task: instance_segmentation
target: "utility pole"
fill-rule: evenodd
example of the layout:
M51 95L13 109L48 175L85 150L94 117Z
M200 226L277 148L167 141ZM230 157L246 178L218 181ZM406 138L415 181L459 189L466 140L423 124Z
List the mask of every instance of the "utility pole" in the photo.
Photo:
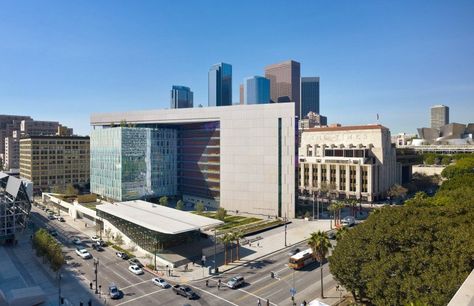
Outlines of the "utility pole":
M95 280L95 294L98 294L98 271L99 259L94 258L94 264Z
M214 271L215 275L217 273L216 268L216 262L217 246L217 240L216 227L214 227L214 241L215 239L214 244Z
M156 264L157 256L158 244L158 240L155 235L155 245L154 260L154 269L156 272L157 268Z
M287 245L287 225L286 212L285 214L285 219L284 217L285 227L284 225L285 231L285 248Z
M61 305L61 299L62 301L61 294L61 269L59 269L58 274L58 305Z

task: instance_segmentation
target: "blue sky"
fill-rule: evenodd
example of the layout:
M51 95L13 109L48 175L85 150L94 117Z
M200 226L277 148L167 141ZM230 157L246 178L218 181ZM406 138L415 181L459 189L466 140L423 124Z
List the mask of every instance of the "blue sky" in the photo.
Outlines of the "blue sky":
M451 121L465 123L474 121L474 1L207 1L0 1L0 113L29 115L39 120L59 120L82 134L89 133L89 117L91 113L161 108L169 108L169 91L172 84L190 86L194 92L195 104L207 105L207 73L210 65L223 61L233 65L233 101L238 101L238 85L244 77L263 74L263 66L289 59L301 62L303 76L321 76L321 113L328 116L329 122L338 122L346 125L374 123L379 112L381 123L389 127L393 132L415 132L416 127L429 125L429 106L436 104L450 105Z

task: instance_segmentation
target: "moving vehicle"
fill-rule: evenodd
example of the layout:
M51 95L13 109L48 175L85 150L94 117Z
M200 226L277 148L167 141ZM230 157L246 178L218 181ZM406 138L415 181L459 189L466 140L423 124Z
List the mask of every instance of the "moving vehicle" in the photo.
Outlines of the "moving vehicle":
M122 259L127 260L129 257L126 253L122 252L116 252L116 254L115 252L116 256Z
M142 269L137 265L130 265L128 269L133 273L137 275L140 275L144 273Z
M342 219L341 224L346 227L350 227L354 225L355 225L355 218L352 216L347 216Z
M168 283L163 279L156 277L154 278L152 278L152 280L153 284L154 284L163 288L167 288L171 287L169 283Z
M57 220L61 222L65 222L65 219L62 217L58 217Z
M87 251L88 250L82 247L78 247L77 249L76 247L76 254L80 256L80 257L84 259L88 259L92 257L92 255Z
M103 249L99 244L95 243L93 243L92 246L93 249L97 251L103 251Z
M50 220L55 220L55 219L54 215L49 215L46 217Z
M109 290L109 295L111 299L116 299L120 298L121 295L119 290L117 286L113 283L111 283L108 288Z
M141 268L145 267L144 266L137 258L132 258L128 260L131 265L136 265Z
M288 267L291 268L296 269L300 269L311 263L312 263L316 260L315 259L312 254L313 252L311 248L309 248L296 254L290 257Z
M198 297L198 296L190 287L182 285L176 284L178 285L173 286L172 289L177 295L180 295L189 299L197 299Z
M72 239L72 243L76 245L82 245L82 241L77 237L76 237Z
M288 254L290 256L292 256L300 252L300 249L298 248L294 248L296 249L292 249Z
M245 281L243 276L237 275L228 280L226 284L227 286L228 287L232 289L238 288L238 287L243 285Z

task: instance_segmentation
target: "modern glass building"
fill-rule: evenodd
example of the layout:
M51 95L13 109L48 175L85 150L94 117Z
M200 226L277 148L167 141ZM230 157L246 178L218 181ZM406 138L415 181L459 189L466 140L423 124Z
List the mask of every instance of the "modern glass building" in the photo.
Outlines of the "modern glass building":
M260 76L249 77L244 79L243 89L244 93L243 92L244 98L244 104L264 104L270 102L270 80L264 77Z
M313 112L319 115L320 111L320 77L301 77L301 113L300 118L303 118L308 115L309 112Z
M188 88L190 87L173 85L172 88L171 93L170 104L170 108L174 109L179 108L192 108L193 106L193 92Z
M111 199L119 201L166 195L175 195L177 190L177 179L176 175L177 167L177 133L175 129L161 128L137 128L111 127L93 130L91 134L91 191Z
M230 64L222 63L212 65L209 71L208 79L208 106L221 106L232 105L232 67Z

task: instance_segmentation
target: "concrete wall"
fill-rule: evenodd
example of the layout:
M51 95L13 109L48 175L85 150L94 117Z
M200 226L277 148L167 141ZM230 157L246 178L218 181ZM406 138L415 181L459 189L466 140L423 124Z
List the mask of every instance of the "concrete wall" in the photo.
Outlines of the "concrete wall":
M439 175L441 175L441 173L445 167L446 166L428 166L418 165L414 165L412 168L412 172L414 173L418 173L430 176Z
M220 121L220 205L229 210L237 210L248 213L273 216L278 215L278 148L279 142L278 122L281 117L281 175L282 200L281 217L285 215L291 218L295 215L295 112L294 103L280 103L276 104L248 105L162 110L140 111L121 113L93 114L90 121L93 126L105 126L125 120L129 123L143 124L147 123L168 124L216 121Z

